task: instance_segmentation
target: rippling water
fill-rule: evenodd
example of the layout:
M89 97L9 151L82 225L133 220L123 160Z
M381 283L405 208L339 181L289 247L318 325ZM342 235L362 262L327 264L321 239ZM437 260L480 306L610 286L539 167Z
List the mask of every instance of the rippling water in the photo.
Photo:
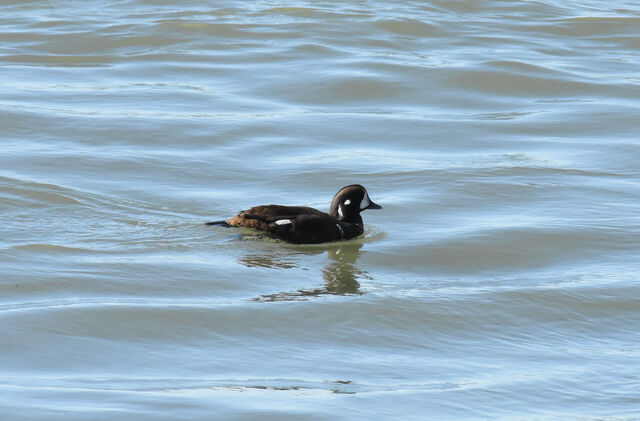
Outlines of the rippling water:
M636 2L555 1L303 2L171 2L159 0L69 1L4 1L0 7L0 406L1 419L640 419L640 359L640 5ZM293 246L261 238L247 231L204 226L203 221L225 218L248 206L267 203L311 205L325 210L339 186L361 182L384 210L364 213L365 236L348 242L315 246Z

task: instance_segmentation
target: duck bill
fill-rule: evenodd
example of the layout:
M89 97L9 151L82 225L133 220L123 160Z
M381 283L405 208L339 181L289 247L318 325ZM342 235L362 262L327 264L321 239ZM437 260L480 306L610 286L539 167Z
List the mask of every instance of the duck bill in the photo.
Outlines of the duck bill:
M382 209L382 206L379 205L371 201L370 200L370 204L364 209Z

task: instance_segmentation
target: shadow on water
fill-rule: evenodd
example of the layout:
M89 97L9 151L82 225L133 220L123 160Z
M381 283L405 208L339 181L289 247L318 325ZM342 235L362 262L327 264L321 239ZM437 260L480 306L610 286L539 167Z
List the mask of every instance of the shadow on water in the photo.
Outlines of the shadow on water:
M339 244L308 246L299 246L295 248L295 254L315 255L327 252L328 262L321 271L324 283L322 287L310 289L300 289L293 292L281 292L272 294L262 295L252 300L265 302L280 301L303 300L326 295L361 295L360 286L358 279L371 279L368 273L358 267L356 263L361 254L362 243L343 243ZM249 267L263 267L283 269L289 269L298 267L290 258L276 255L252 254L239 259L239 263Z

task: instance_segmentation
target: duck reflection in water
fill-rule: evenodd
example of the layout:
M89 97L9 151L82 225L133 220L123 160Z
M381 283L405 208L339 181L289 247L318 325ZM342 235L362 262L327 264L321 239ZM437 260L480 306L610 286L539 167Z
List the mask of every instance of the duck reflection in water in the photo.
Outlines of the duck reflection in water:
M320 254L327 250L328 262L321 271L324 282L324 287L309 289L302 289L292 292L282 292L264 295L254 298L255 301L277 301L300 300L326 295L355 295L364 294L360 290L358 279L371 279L367 272L357 267L356 262L362 253L360 250L362 246L361 242L350 244L333 244L325 246L314 246L310 248L296 248L296 254L305 254L309 255ZM298 266L292 259L284 256L262 255L248 255L238 261L248 267L262 267L284 269L294 268Z
M360 285L357 279L362 278L371 279L367 272L358 268L355 264L362 252L360 250L363 244L356 244L348 246L343 246L328 250L328 256L330 261L322 270L322 276L325 282L325 288L328 293L340 295L349 294L363 294L359 290Z

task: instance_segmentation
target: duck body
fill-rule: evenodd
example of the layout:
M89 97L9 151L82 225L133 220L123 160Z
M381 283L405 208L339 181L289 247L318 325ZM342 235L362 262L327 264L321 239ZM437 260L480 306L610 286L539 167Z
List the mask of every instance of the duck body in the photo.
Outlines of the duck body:
M361 185L351 185L342 188L334 197L328 213L309 207L299 206L266 205L256 206L240 212L229 220L209 222L208 225L220 225L234 227L246 227L263 231L274 237L296 244L312 244L351 239L361 235L364 231L363 223L360 212L366 209L381 209L381 207L370 200L366 191Z

